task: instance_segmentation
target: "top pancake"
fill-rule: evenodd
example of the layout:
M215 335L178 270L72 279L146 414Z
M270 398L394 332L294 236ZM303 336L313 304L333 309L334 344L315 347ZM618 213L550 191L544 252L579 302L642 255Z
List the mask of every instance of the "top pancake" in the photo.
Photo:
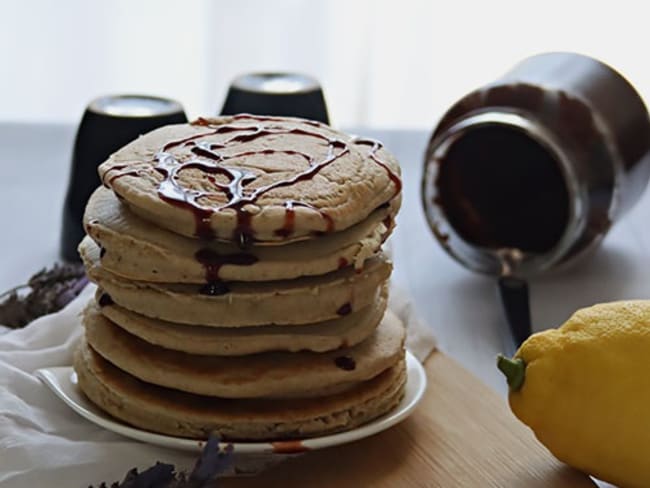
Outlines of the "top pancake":
M190 124L170 125L148 133L118 151L98 168L104 184L113 189L136 214L174 232L191 237L214 238L242 243L284 242L308 238L319 233L343 230L363 220L377 208L391 201L399 202L401 187L398 162L380 144L370 140L355 139L320 123L294 118L239 115L212 119L200 119Z

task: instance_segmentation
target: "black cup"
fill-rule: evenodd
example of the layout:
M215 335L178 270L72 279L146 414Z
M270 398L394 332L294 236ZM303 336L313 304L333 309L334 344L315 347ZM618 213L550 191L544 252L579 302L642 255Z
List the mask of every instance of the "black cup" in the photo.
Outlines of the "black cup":
M92 193L100 184L97 167L113 153L142 134L164 125L187 122L187 118L181 105L174 100L142 95L117 95L97 98L88 105L78 128L72 158L70 178L64 205L60 253L64 260L72 262L80 260L76 249L84 234L82 220L85 204Z
M301 74L276 72L278 73L255 73L247 74L237 77L231 84L221 112L222 115L232 115L240 113L248 113L257 115L294 116L319 121L329 125L329 119L326 104L321 86L314 78Z

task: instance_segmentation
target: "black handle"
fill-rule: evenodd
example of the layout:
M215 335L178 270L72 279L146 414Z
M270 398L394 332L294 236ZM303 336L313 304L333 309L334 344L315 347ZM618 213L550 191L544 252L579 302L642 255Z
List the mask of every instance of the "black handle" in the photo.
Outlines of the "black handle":
M508 347L506 352L513 355L515 351L532 333L528 283L525 280L511 276L501 276L498 280L498 289L506 320L509 326L514 343Z

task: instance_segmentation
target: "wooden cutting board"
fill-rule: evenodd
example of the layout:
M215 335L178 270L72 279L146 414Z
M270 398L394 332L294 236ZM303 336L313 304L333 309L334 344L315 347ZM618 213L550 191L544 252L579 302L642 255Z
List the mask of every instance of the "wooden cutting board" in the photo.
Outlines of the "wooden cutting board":
M401 424L378 435L350 444L308 453L286 461L255 477L222 480L225 488L279 487L394 488L410 487L473 488L567 488L596 487L587 477L557 461L511 413L505 401L443 352L435 352L426 363L429 384L424 398L413 415Z

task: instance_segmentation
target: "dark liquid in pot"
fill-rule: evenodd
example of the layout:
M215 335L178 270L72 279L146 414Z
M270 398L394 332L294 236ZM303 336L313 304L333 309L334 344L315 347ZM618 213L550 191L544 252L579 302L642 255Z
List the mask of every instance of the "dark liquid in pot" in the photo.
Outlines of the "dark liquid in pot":
M546 148L519 130L495 125L479 127L470 131L453 143L441 161L436 183L439 192L435 203L441 206L450 224L463 239L474 245L492 248L516 248L524 252L545 253L555 246L562 236L569 220L569 195L559 163Z

